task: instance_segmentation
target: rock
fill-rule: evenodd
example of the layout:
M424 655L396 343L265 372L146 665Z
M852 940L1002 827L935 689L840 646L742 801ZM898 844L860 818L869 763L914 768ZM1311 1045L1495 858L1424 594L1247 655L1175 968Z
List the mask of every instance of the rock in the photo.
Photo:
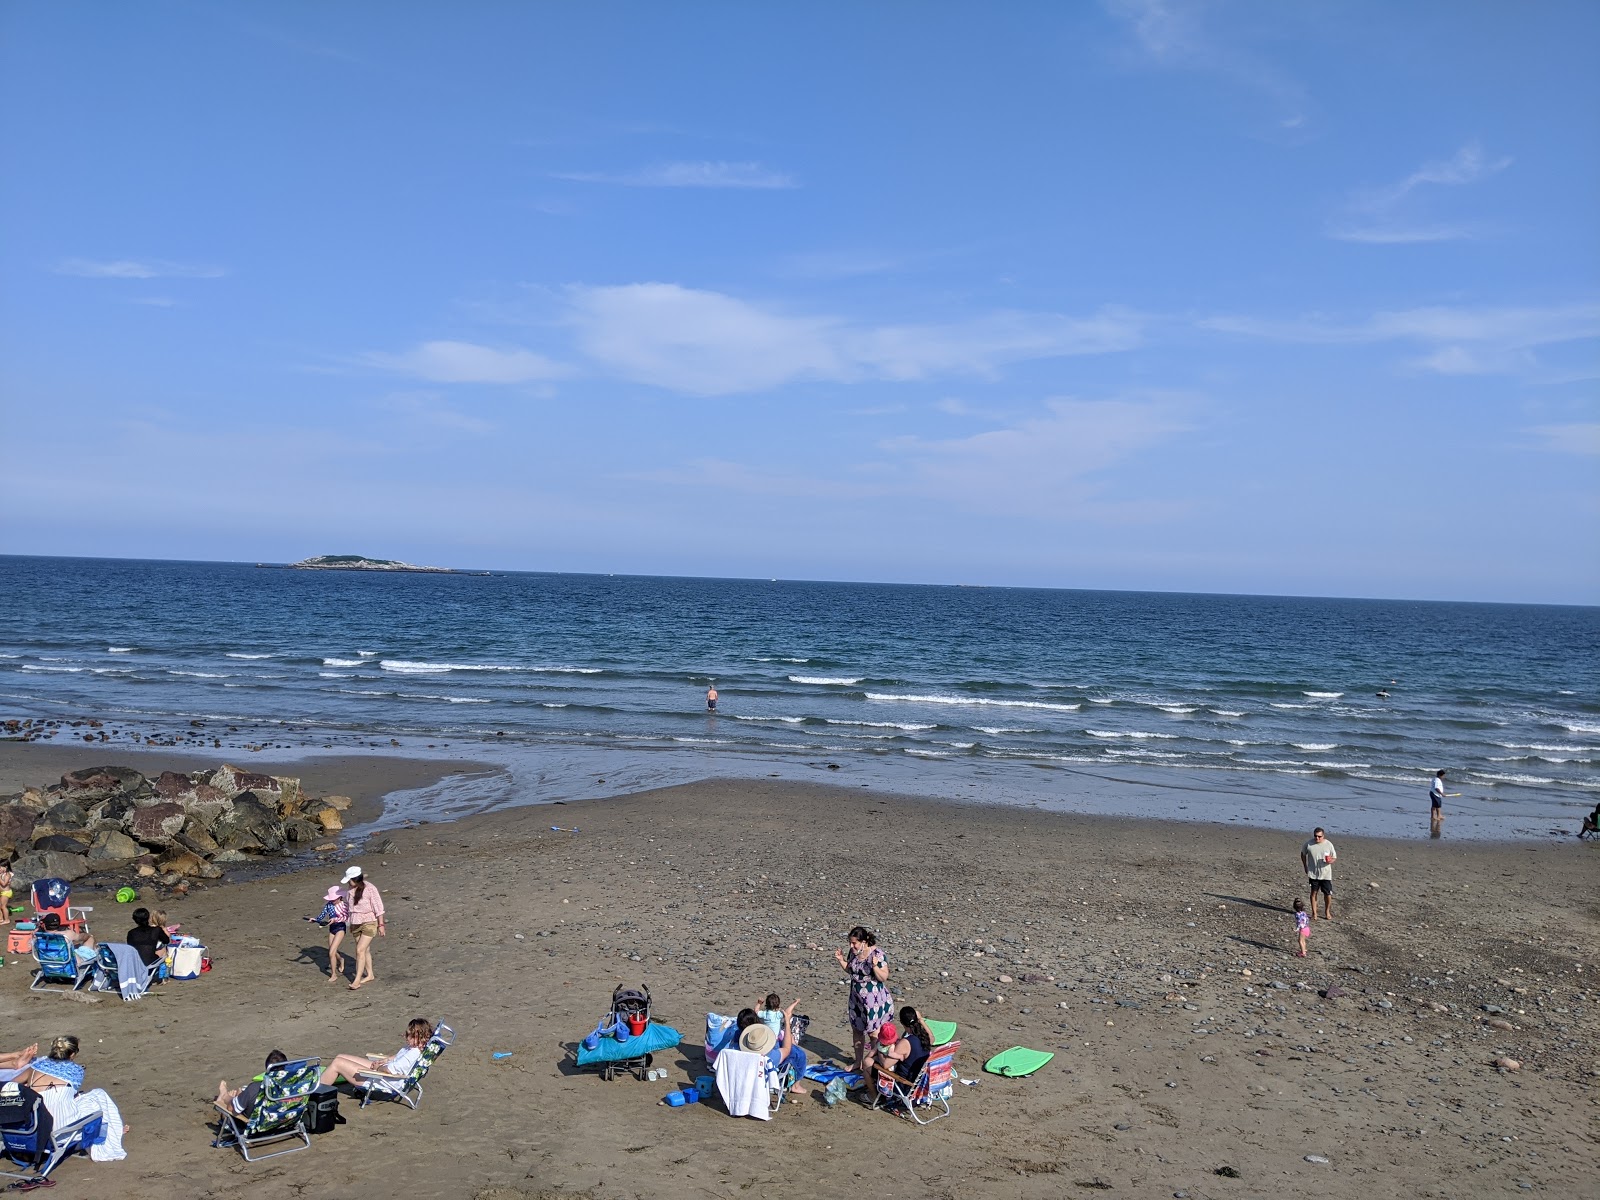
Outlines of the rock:
M1380 884L1375 881L1369 881L1368 886L1371 889L1380 889Z
M175 847L165 852L158 861L157 868L162 874L180 877L216 878L221 876L222 870L189 851Z
M152 877L157 873L156 868L153 864L145 863L138 866L138 875L142 878Z
M1013 982L1012 976L1003 974L998 976L997 982L1004 984L1009 984Z
M289 817L283 821L285 834L289 841L300 843L311 843L323 836L324 830L318 823L299 817Z
M1240 970L1241 977L1249 978L1253 976L1253 971L1247 968Z
M255 793L247 791L235 797L232 809L220 818L210 832L224 850L258 852L271 852L283 849L286 840L283 825L277 814L275 804L270 805L257 797Z
M248 771L229 765L222 765L207 781L213 788L231 798L236 798L240 793L251 792L271 793L276 796L280 789L279 781L268 775Z
M86 827L94 831L106 828L122 829L129 814L135 810L136 803L130 796L116 795L84 806L86 817Z
M12 866L18 884L25 886L40 878L57 877L71 881L83 877L89 869L82 855L48 851L37 851L22 855Z
M8 853L18 848L30 845L39 814L17 801L0 806L0 852Z
M102 830L90 846L86 857L92 869L97 871L114 869L126 864L139 857L144 850L135 840L120 832L113 830Z
M175 841L188 850L203 857L209 857L217 853L221 848L213 837L207 832L206 828L192 816L186 819L182 829L176 836Z
M50 834L35 840L31 849L35 851L77 855L85 853L91 840L87 833L71 834L62 834Z
M1484 1022L1486 1026L1493 1029L1507 1032L1514 1031L1516 1028L1512 1022L1503 1018L1492 1018Z
M337 833L344 829L340 811L332 807L323 807L308 811L307 816L318 823L325 833Z
M1520 1070L1521 1064L1519 1060L1507 1056L1503 1056L1494 1060L1493 1064L1496 1068L1507 1071L1515 1071Z
M351 798L347 796L337 795L331 795L322 798L322 803L341 811L347 810L352 806L353 802Z
M41 813L53 803L53 799L40 789L33 787L27 787L15 799L15 803L21 807L36 813Z
M213 863L219 865L236 865L250 863L256 860L253 855L234 849L226 849L219 852L215 857Z
M1325 1165L1330 1164L1330 1159L1324 1156L1316 1154L1309 1154L1304 1156L1304 1161L1311 1163Z
M187 814L199 828L209 831L223 815L233 808L232 799L206 784L201 784L194 789L193 793L179 800Z
M193 792L196 785L194 780L189 775L170 771L163 771L152 784L155 794L161 799L180 803L183 797Z
M314 852L322 853L336 851L338 847L336 842L327 842L313 846Z
M103 766L82 769L62 775L59 786L60 794L82 802L101 799L118 794L131 794L148 791L149 785L145 776L136 770L123 767Z
M150 846L162 847L170 845L186 823L187 815L181 804L169 801L159 801L133 811L128 822L128 832L140 842Z
M68 800L56 802L43 812L36 825L35 836L42 836L48 833L80 831L86 826L88 819L87 813L83 806L75 802Z

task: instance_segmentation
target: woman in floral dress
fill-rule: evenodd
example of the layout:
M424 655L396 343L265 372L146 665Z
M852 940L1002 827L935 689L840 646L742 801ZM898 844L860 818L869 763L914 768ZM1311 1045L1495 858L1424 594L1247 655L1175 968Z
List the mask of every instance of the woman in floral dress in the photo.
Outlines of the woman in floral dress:
M883 952L877 948L875 935L860 925L849 932L848 959L844 950L835 950L836 961L850 973L848 1018L853 1037L854 1071L864 1076L867 1052L879 1028L893 1016L893 1000L888 986L889 968Z

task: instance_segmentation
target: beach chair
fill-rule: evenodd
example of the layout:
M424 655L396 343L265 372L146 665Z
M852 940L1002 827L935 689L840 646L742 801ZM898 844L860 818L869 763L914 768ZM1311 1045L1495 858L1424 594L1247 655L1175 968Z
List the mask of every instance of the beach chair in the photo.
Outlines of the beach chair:
M5 1158L26 1169L23 1173L0 1170L0 1175L26 1182L15 1186L27 1191L32 1186L49 1186L36 1181L45 1181L58 1164L72 1154L85 1153L104 1138L103 1116L96 1112L65 1125L55 1126L50 1112L40 1095L30 1087L12 1081L0 1086L0 1134Z
M44 916L55 914L64 927L82 932L88 929L87 914L93 911L92 906L70 905L71 886L66 880L51 877L35 880L30 891L36 924L42 925Z
M260 1089L250 1111L244 1114L234 1113L230 1107L219 1103L214 1105L219 1114L218 1135L212 1144L214 1148L237 1147L248 1163L308 1148L311 1144L310 1127L312 1096L318 1086L321 1064L317 1057L275 1064L265 1070ZM262 1146L291 1139L299 1143L263 1154L250 1152Z
M365 1108L376 1096L397 1099L413 1109L418 1108L422 1095L422 1082L433 1064L443 1052L453 1044L456 1032L449 1025L441 1023L436 1025L434 1034L423 1047L417 1064L404 1079L374 1071L358 1073L354 1085L364 1088L360 1107Z
M161 960L145 965L132 946L125 943L99 943L98 957L94 964L91 990L112 991L118 992L124 1001L136 1001L146 995L159 974Z
M785 1075L772 1065L768 1056L729 1047L718 1054L714 1072L717 1089L725 1107L730 1115L769 1120L779 1111L786 1093ZM767 1097L764 1106L757 1098L763 1094Z
M33 940L33 955L39 967L34 971L29 990L44 990L52 984L64 984L77 991L90 977L93 964L78 957L65 934L57 932L37 932Z
M953 1041L933 1049L916 1080L908 1080L890 1071L878 1069L879 1087L871 1108L901 1109L916 1124L925 1125L951 1114L950 1100L955 1080L953 1061L960 1047L960 1041ZM921 1116L918 1109L927 1110L931 1115ZM936 1107L943 1111L931 1111Z

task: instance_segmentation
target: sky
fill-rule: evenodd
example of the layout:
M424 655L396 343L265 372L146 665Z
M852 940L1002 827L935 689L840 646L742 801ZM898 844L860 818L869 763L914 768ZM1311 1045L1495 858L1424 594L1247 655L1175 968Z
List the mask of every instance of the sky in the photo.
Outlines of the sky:
M1600 601L1600 5L1581 2L1249 2L507 3L10 0L0 23L0 553L255 561L350 553L472 568L1578 603Z

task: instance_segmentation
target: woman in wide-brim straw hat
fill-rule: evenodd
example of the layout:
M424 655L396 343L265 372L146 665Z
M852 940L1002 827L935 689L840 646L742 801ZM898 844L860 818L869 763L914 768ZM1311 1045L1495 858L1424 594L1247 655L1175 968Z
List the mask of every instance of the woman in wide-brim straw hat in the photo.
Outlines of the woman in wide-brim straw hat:
M376 886L366 880L359 866L352 865L345 872L342 882L347 891L349 907L348 928L355 941L356 969L350 990L356 990L375 979L373 971L371 947L373 939L378 936L386 936L386 925L382 898Z

